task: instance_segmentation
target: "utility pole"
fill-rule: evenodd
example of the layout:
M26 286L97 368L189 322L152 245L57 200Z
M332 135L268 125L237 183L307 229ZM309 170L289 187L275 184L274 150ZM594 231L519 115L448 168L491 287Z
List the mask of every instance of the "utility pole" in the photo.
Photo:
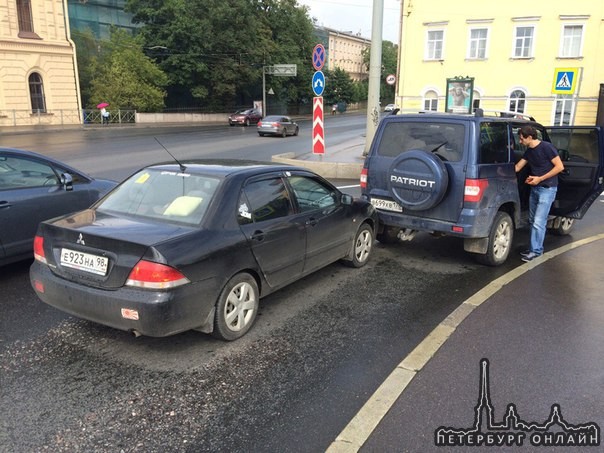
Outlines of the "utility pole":
M383 21L383 0L373 0L372 37L370 56L367 114L367 123L365 149L362 155L367 155L376 130L379 123L379 117L380 113L379 108L382 59L382 43Z

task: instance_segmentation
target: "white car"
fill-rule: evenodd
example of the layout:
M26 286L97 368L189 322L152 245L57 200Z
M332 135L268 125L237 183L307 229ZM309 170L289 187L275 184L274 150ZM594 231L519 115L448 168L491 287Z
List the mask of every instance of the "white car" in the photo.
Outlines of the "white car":
M384 111L388 111L386 112L392 111L397 108L399 108L394 104L388 104L384 109Z

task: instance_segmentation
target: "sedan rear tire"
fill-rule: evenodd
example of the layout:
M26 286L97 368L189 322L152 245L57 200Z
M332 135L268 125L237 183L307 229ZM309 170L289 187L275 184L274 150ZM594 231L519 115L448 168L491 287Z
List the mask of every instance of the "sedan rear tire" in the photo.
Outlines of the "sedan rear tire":
M249 273L241 273L232 277L227 283L223 289L217 301L213 334L217 338L228 341L232 341L241 337L247 333L253 325L258 311L259 301L259 292L256 280Z
M353 242L351 251L348 257L343 260L343 263L348 266L358 268L362 267L369 261L373 247L374 237L373 228L365 222L359 229L356 234Z
M284 127L282 132L281 135L282 138L286 138L287 134L287 129L285 128Z

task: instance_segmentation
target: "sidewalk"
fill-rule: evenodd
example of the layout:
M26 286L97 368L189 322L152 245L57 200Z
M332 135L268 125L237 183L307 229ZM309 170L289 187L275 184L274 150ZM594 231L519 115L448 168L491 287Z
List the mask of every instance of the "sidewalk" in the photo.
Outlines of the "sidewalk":
M543 447L557 447L556 451L577 451L576 446L600 446L604 417L603 369L604 345L604 285L599 264L604 253L604 233L550 251L535 261L521 265L493 282L466 301L434 330L391 374L329 448L327 452L392 452L493 451L493 447L503 447L504 451L544 451Z

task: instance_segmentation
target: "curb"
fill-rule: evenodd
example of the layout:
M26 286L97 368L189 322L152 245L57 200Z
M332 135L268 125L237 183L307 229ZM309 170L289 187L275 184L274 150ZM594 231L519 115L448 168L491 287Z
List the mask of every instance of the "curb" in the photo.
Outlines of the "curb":
M344 162L327 162L295 159L295 153L291 152L290 153L278 154L272 156L272 161L292 165L301 166L313 171L318 174L327 179L359 179L363 165L362 163Z

